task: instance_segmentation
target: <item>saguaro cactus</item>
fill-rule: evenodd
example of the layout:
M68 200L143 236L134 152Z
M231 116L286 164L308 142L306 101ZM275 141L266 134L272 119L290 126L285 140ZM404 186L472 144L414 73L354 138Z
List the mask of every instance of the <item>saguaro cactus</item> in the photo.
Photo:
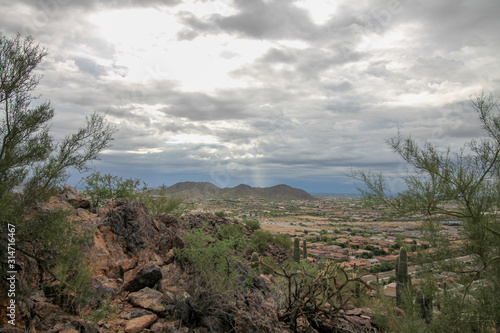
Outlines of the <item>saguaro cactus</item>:
M303 240L303 259L307 259L307 241L305 240Z
M400 253L396 260L396 283L397 281L396 289L396 303L399 308L403 305L402 296L404 290L406 290L409 285L410 279L408 273L408 263L407 265L408 258L406 249L403 246L400 250Z
M293 258L295 262L300 262L300 247L299 240L300 239L296 238L294 240L294 247Z
M420 317L424 319L426 323L430 323L432 321L433 313L433 301L431 297L426 297L423 292L419 290L417 293L416 300L416 304L419 305L420 309Z

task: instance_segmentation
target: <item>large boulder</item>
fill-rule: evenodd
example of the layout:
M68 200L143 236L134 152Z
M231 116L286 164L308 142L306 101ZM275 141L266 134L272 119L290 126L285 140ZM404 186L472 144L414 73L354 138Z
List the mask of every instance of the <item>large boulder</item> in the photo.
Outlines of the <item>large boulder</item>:
M172 261L172 254L171 249L184 246L183 242L176 231L169 228L163 223L152 218L144 204L125 199L110 203L98 211L93 245L90 252L90 264L101 274L111 278L122 278L128 271L149 263L159 266ZM150 284L137 286L131 289L127 286L126 290L136 291Z

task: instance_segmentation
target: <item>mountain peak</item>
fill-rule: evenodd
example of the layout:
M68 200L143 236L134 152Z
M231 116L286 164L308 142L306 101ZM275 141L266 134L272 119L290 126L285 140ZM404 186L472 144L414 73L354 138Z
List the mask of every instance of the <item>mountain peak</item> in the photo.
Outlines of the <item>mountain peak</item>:
M303 190L295 188L285 184L281 184L270 187L261 188L259 187L253 187L246 184L241 184L232 188L224 188L222 189L211 183L207 182L198 182L187 181L177 183L167 188L165 192L185 198L201 200L212 198L235 199L246 197L259 197L266 200L275 201L302 200L315 200L316 198Z

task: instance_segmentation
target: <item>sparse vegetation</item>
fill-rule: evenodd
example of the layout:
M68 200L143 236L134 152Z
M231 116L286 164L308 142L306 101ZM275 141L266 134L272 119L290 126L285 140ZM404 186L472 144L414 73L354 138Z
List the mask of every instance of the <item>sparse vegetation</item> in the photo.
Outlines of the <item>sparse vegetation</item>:
M188 206L185 204L183 199L172 196L167 195L164 189L160 189L159 194L152 194L147 191L142 192L138 195L138 199L145 204L149 211L153 216L157 216L161 214L170 214L179 217L184 213L188 211Z
M317 267L306 264L299 266L295 263L291 263L277 269L270 267L274 274L282 279L285 298L279 313L280 320L289 324L290 328L295 332L298 326L298 319L301 318L306 321L312 327L316 329L320 328L325 329L334 330L335 326L336 318L341 310L345 310L347 304L352 299L361 291L359 284L363 288L370 288L358 277L350 276L336 264L330 262ZM329 320L319 322L319 318L326 318Z
M109 174L102 174L97 171L95 171L83 179L85 189L85 193L90 199L94 207L96 207L104 203L108 200L113 200L121 198L128 198L133 200L137 198L140 190L145 189L145 184L138 179L124 179L115 175ZM141 189L141 182L143 186Z

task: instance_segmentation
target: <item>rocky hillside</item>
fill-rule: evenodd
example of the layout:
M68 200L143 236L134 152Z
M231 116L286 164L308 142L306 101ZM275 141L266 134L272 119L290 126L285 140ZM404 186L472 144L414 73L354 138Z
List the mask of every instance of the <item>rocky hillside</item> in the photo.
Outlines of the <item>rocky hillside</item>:
M166 192L187 199L193 199L197 200L222 198L223 199L239 199L251 197L272 201L308 200L316 200L316 198L308 193L300 189L291 187L287 185L278 185L270 187L262 188L241 184L233 188L220 188L211 183L205 182L180 182L166 188Z
M109 203L104 207L92 208L86 200L78 198L74 189L66 188L65 192L38 209L47 212L63 209L71 213L70 219L80 228L84 228L93 233L90 243L86 245L84 251L92 273L92 300L84 305L76 306L74 293L62 294L56 292L58 284L34 259L18 254L19 273L17 284L26 288L17 300L16 328L6 322L6 301L0 298L0 332L102 333L109 332L139 333L144 332L164 333L169 332L197 333L216 332L292 332L279 316L280 300L280 290L273 275L261 274L251 268L250 254L241 253L241 261L234 263L243 279L237 281L239 291L227 293L225 298L220 294L214 294L210 288L211 281L203 280L197 272L177 254L186 247L185 236L202 226L209 237L216 237L216 231L222 226L239 225L248 237L254 232L234 221L208 214L186 215L179 219L169 215L161 215L153 219L143 204L125 199ZM351 308L335 321L335 325L346 328L337 332L349 332L374 331L367 310ZM269 248L258 254L280 264L291 257L291 253L278 245L270 244ZM298 332L319 332L298 322ZM317 317L318 321L330 319ZM0 286L2 294L7 295Z

